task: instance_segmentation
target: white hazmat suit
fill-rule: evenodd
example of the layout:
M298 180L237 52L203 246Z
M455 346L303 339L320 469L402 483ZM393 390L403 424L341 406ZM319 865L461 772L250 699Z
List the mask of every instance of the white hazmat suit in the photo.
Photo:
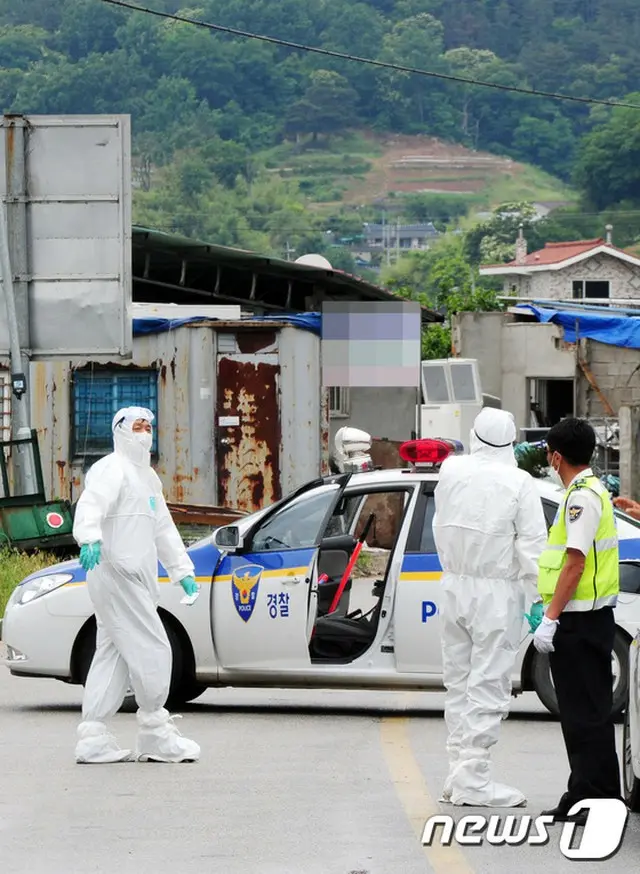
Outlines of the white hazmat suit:
M138 707L137 719L139 728L136 759L173 762L198 760L200 750L198 744L181 736L164 706L169 694L172 665L172 650L157 608L159 600L158 559L174 584L194 573L194 568L168 510L159 478L150 465L151 433L135 433L132 426L136 420L153 421L153 413L143 408L131 407L119 411L113 419L114 452L95 463L87 473L85 487L76 506L73 534L80 547L99 543L100 559L96 567L87 571L87 583L97 622L97 647L86 681L75 761L82 763L126 762L134 758L132 751L120 749L104 723L120 709L129 687L133 689Z
M448 732L449 773L441 800L460 805L511 807L526 805L525 796L516 789L491 781L490 749L498 740L501 720L508 716L511 694L511 680L523 627L526 593L535 598L539 556L546 544L547 531L541 501L530 475L518 468L513 449L517 429L511 413L485 407L477 416L471 434L470 455L448 457L442 465L435 493L434 538L443 570L441 603L443 678L446 689L445 716Z

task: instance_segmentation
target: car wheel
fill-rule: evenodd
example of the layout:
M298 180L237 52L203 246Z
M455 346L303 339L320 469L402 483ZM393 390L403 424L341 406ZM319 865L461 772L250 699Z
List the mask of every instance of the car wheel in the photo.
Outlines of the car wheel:
M626 707L629 675L628 655L629 647L628 639L621 630L616 629L612 657L613 687L613 704L612 711L615 719L619 721ZM559 716L558 704L550 669L548 656L535 651L532 666L532 677L534 689L544 706L555 716Z
M189 645L184 644L179 633L171 622L165 621L163 616L163 621L171 645L173 658L171 682L169 695L166 705L169 709L175 710L200 696L208 688L196 681L193 675L193 659Z
M628 707L625 712L623 732L623 788L625 801L630 810L635 813L640 812L640 781L636 777L633 770L632 759L632 751L630 731L630 717Z
M197 698L208 688L194 680L187 666L187 658L184 647L179 634L170 622L162 618L172 650L172 671L169 696L166 705L171 709L181 706ZM96 629L93 623L86 627L78 644L78 679L84 687L96 648ZM131 689L125 698L121 708L123 712L133 712L138 709Z

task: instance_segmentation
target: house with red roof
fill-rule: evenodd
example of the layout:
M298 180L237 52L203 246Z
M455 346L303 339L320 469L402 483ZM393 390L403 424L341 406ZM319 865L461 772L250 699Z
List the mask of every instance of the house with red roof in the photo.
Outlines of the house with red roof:
M526 241L521 232L516 244L516 256L514 260L503 264L483 266L480 270L482 276L502 276L504 280L504 292L513 296L541 300L588 300L592 302L625 301L640 298L640 258L612 245L610 231L605 238L576 241L547 243L543 249L528 253Z
M507 263L482 266L480 275L502 277L507 306L504 312L472 312L456 314L452 319L454 355L478 360L483 392L499 397L504 408L512 412L520 429L546 428L568 415L587 416L604 431L614 424L622 405L640 404L640 258L612 244L610 225L605 238L548 243L541 249L528 253L522 230L516 242L515 258Z

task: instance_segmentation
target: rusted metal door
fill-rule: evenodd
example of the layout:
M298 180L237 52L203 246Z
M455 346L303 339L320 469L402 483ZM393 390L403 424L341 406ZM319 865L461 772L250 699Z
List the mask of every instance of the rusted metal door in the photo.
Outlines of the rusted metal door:
M277 353L257 353L249 354L231 353L218 355L217 362L216 447L216 464L218 488L218 502L221 506L252 512L272 503L281 497L280 466L281 425L280 418L279 365Z

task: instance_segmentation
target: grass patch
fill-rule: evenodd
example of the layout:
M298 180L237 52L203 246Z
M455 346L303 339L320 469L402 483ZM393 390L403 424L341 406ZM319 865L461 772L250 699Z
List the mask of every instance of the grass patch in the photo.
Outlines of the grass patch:
M577 193L562 181L537 168L527 165L520 165L520 169L512 173L494 177L487 187L486 192L490 205L495 206L505 202L524 201L564 201L574 203L577 199Z
M373 560L371 556L361 552L356 561L355 570L358 576L367 577L371 575L373 567Z
M6 548L0 551L0 617L4 614L6 604L13 590L22 579L31 574L57 563L58 559L52 554L45 552L36 552L32 554L28 554Z

